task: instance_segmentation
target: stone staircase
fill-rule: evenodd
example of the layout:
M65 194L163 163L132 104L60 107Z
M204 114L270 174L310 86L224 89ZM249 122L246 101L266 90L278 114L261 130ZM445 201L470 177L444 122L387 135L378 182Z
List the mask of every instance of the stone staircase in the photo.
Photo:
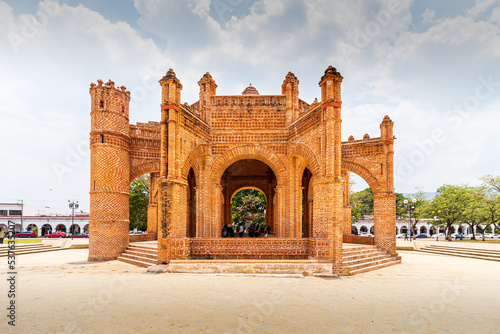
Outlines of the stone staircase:
M448 246L435 245L431 245L424 248L422 248L417 251L423 252L444 255L457 256L471 258L486 260L495 261L500 261L500 250L493 250L483 249Z
M48 252L64 250L66 248L53 247L50 245L46 245L39 243L32 244L16 244L15 247L14 252L17 257L19 255L30 254L45 252ZM4 245L0 245L0 257L6 257L10 254L8 253L9 249L7 244L2 244Z
M365 246L351 247L343 249L343 263L344 267L347 271L347 275L353 275L370 271L401 263L401 259L397 257L393 256L378 248L375 246L367 245Z
M124 262L138 266L145 267L149 267L153 265L156 265L158 260L157 255L157 249L155 248L140 246L131 244L117 259L119 261Z

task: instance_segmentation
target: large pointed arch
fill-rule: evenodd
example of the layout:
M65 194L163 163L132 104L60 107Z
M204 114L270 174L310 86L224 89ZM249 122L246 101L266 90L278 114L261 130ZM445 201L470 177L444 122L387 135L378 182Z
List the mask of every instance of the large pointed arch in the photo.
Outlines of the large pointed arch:
M141 175L159 172L159 168L160 166L159 161L152 161L144 163L133 166L131 166L130 173L130 177L129 181L131 182Z
M190 170L192 167L197 179L200 174L200 167L198 161L198 157L203 157L209 155L210 149L210 145L206 144L201 144L193 148L186 159L181 170L181 178L187 179Z
M268 165L273 170L279 186L285 183L286 175L286 166L275 153L263 147L254 145L244 145L242 146L238 146L228 150L223 154L217 158L212 167L211 180L211 184L218 184L224 172L230 165L239 160L248 159L253 159L258 160Z
M308 167L313 175L317 175L320 171L320 166L317 159L316 155L312 149L308 146L304 144L300 143L295 143L290 146L290 155L294 156L295 155L304 158L307 163L305 167Z
M380 183L370 170L354 162L350 161L346 159L342 159L342 169L352 172L356 174L365 180L371 189L374 194L380 193L382 189Z

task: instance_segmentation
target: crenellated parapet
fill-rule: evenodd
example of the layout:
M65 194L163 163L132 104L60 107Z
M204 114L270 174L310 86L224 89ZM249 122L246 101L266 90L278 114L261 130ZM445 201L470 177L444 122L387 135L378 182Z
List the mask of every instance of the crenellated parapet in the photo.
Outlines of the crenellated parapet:
M218 86L210 73L205 73L197 83L199 87L199 100L189 104L181 100L182 85L172 68L159 80L162 92L160 122L129 124L129 110L130 92L111 81L91 83L91 225L90 260L113 259L128 245L128 192L130 181L147 173L151 182L148 212L148 231L158 234L158 258L160 263L168 263L172 260L222 256L228 258L250 258L254 256L271 259L289 257L327 260L336 272L342 269L342 235L350 232L349 172L356 173L366 180L374 192L376 215L376 245L395 254L393 214L395 207L393 188L393 123L387 115L380 125L380 136L371 137L367 134L357 140L352 136L345 142L341 142L341 84L344 77L330 65L320 79L321 98L309 103L299 98L299 80L294 73L288 71L281 86L281 94L262 94L251 83L239 95L217 95ZM222 225L233 223L231 201L237 191L251 188L260 190L266 198L265 223L277 238L232 242L221 238ZM234 249L235 244L249 249ZM251 248L259 253L248 254Z

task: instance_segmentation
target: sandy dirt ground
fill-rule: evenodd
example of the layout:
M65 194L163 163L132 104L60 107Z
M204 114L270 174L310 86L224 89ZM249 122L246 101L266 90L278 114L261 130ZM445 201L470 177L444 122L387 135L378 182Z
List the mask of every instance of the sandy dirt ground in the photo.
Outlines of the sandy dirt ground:
M8 289L7 258L1 258L0 303L4 313L0 333L500 333L500 262L428 254L409 251L399 251L403 258L402 264L350 277L334 278L298 278L180 274L150 274L145 269L116 261L97 263L87 263L88 248L19 256L16 281L16 327L7 325Z

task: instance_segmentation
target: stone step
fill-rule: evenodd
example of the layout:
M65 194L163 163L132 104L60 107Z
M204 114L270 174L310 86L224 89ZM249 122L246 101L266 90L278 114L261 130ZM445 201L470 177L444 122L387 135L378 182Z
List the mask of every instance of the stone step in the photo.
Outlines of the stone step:
M17 243L15 244L16 248L24 248L43 247L51 247L51 245L42 244L42 243L24 244L19 244ZM8 244L7 244L4 239L4 244L0 244L0 250L8 248Z
M432 245L428 248L443 250L450 251L462 251L477 254L482 254L495 255L500 256L500 251L494 250L483 249L459 247L445 246L436 245Z
M30 250L41 249L50 249L55 248L50 246L32 247L17 247L16 245L15 250L18 251ZM0 252L6 252L10 249L8 248L2 248L1 250L0 248Z
M130 245L129 246L127 249L128 250L140 252L156 255L157 255L158 251L156 248L152 248L140 246Z
M154 265L148 262L145 262L128 258L120 256L116 259L119 261L134 265L147 268Z
M372 252L354 255L345 255L343 256L343 260L344 262L347 261L355 260L367 258L379 255L384 255L388 253L381 251L374 251Z
M355 251L343 251L343 255L344 257L360 255L369 254L374 252L378 252L382 250L376 249L370 249Z
M44 252L48 252L64 250L67 248L57 248L49 247L51 248L38 249L34 249L18 251L16 248L15 253L16 256L21 255L32 254ZM0 254L0 257L6 257L8 256L8 252L3 252L3 250Z
M382 264L387 262L391 262L394 260L393 258L389 256L384 258L370 261L363 262L356 264L348 265L347 267L349 270L350 271L361 269L366 267L370 267L376 265Z
M152 259L157 260L157 253L155 253L153 254L140 251L133 249L134 250L128 249L122 254L126 254L140 256Z
M344 257L343 263L348 266L367 262L374 261L385 258L389 258L391 257L389 254L385 253L380 253L382 254L377 254L369 257L365 257L357 259L352 259L346 260Z
M124 253L119 257L125 258L142 262L150 263L152 265L157 264L157 259L154 259L146 257L139 255L133 255L125 253Z
M485 260L496 261L500 261L500 257L489 255L491 256L485 255L476 255L471 253L459 252L454 252L438 250L435 250L427 248L423 248L418 251L423 252L430 253L440 255L454 256L461 257L478 259Z
M370 271L379 269L393 265L401 263L401 260L396 260L394 259L391 261L380 264L378 264L361 268L360 269L352 270L349 271L349 275L354 275Z
M377 246L375 245L362 245L358 246L353 246L349 247L349 246L343 248L343 251L348 251L352 250L354 251L358 250L373 249L377 249Z

